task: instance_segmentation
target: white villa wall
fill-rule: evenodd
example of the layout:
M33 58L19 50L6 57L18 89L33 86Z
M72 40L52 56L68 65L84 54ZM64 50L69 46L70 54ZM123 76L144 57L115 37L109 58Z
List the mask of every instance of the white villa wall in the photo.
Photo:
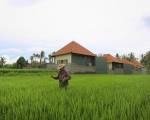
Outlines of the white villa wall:
M60 60L68 60L68 64L70 64L72 60L71 58L71 54L65 54L67 55L56 56L54 62L56 65L57 63L57 61Z

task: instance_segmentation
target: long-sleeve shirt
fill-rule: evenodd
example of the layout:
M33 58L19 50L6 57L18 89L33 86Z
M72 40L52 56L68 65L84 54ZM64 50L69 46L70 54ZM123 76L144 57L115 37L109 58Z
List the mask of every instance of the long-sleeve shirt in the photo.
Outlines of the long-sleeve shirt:
M59 79L57 80L64 81L72 79L71 78L71 77L67 72L65 69L61 69L63 70L60 70L57 77L52 77L55 79Z

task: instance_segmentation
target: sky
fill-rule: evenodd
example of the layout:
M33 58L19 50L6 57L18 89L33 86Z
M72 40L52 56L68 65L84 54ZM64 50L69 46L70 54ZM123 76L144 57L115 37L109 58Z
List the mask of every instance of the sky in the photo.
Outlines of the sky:
M79 43L90 50L96 54L105 54L109 53L115 55L116 53L123 54L127 54L130 52L134 52L137 57L146 52L150 50L150 0L0 0L0 56L3 56L7 58L7 63L14 63L19 56L24 56L27 60L34 52L36 53L42 50L49 54L57 50L73 40Z

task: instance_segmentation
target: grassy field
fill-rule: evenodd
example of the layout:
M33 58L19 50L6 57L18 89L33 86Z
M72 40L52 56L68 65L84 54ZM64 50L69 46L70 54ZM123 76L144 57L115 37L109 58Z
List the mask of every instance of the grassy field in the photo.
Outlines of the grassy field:
M85 75L73 75L70 84L68 91L58 89L58 81L55 81L50 78L48 73L43 73L41 74L17 74L12 76L2 75L0 77L0 120L150 120L150 76L146 75Z

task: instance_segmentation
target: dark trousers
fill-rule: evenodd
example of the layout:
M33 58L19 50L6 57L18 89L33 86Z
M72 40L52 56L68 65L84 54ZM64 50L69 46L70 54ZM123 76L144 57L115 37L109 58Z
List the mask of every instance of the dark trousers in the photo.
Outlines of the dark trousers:
M69 82L68 84L68 80L64 81L59 80L59 88L63 88L67 89Z

